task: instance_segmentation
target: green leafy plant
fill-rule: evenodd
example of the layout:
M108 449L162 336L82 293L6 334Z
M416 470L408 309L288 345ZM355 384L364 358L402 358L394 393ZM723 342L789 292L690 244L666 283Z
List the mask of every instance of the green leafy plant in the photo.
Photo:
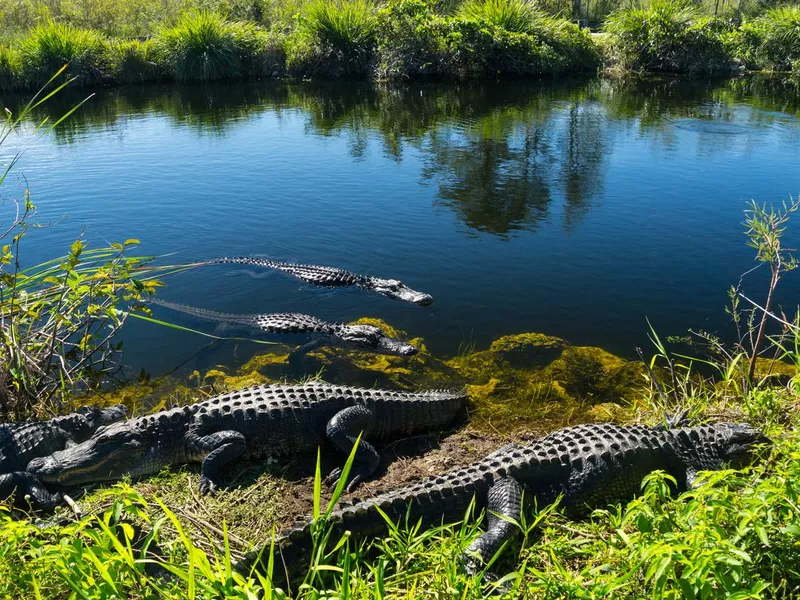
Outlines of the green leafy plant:
M705 19L695 22L699 14L695 6L681 0L655 0L645 8L637 7L619 9L610 15L604 25L604 30L612 35L612 52L620 65L627 69L687 73L724 71L731 69L731 59L725 47L723 31L728 27L721 20Z
M29 192L25 190L22 198L14 202L15 212L0 233L0 241L5 242L0 249L0 415L20 418L35 412L42 414L54 412L76 392L107 383L119 370L117 355L122 346L114 339L132 308L151 293L159 283L153 277L164 269L146 266L152 257L127 257L126 252L139 241L134 240L90 250L80 237L71 246L67 255L24 268L20 264L20 247L34 225L35 208ZM66 67L62 67L17 116L8 112L0 130L0 147L35 109L66 86L69 80L45 94L45 89L62 76ZM0 188L22 155L18 152L4 165L0 179ZM36 127L39 131L53 129L78 108L79 103L51 125L46 118Z

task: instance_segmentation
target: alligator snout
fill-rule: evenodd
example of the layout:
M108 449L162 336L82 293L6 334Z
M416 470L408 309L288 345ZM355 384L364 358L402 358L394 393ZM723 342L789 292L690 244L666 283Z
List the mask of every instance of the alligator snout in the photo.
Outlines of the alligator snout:
M57 476L61 466L52 454L51 456L35 458L29 462L26 470L41 481L47 483L53 482L57 481Z

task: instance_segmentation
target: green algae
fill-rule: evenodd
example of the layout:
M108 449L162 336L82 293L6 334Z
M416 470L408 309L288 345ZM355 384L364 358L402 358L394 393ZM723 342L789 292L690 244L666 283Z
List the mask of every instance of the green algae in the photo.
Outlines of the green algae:
M502 431L523 430L541 432L577 422L606 419L592 410L596 404L619 403L630 404L642 390L645 382L642 367L611 354L600 348L573 346L562 339L537 333L524 333L501 337L493 342L488 350L474 352L446 361L467 381L472 409L471 414L473 427Z
M202 399L218 393L268 383L300 381L315 378L344 385L405 390L416 390L449 387L465 387L468 393L470 425L474 430L512 435L516 432L540 433L578 422L602 420L627 420L631 418L630 405L643 391L645 382L643 367L596 347L576 346L560 338L532 332L503 336L492 342L487 350L475 350L447 360L432 355L421 338L410 338L406 333L378 319L364 318L355 322L380 327L390 336L406 340L418 347L419 353L411 357L392 356L328 346L315 349L296 361L290 361L290 350L278 345L253 357L236 370L216 366L202 373L196 371L185 381L167 378L155 382L143 381L85 400L95 404L124 403L136 412L161 409Z

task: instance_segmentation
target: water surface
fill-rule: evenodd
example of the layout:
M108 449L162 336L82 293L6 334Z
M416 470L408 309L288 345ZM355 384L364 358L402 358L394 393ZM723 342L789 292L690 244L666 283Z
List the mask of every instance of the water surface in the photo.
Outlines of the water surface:
M283 275L227 266L207 267L171 278L162 298L226 312L303 311L331 321L375 316L424 339L435 353L452 356L466 343L484 347L500 335L535 330L633 357L636 345L646 345L646 317L664 335L681 334L691 327L726 333L726 289L754 264L742 232L743 211L749 199L775 203L800 192L800 98L797 89L766 79L715 83L672 80L633 84L580 80L454 85L291 84L276 82L187 87L159 86L100 91L56 132L38 138L23 132L2 149L3 159L21 147L28 147L17 171L24 174L43 221L53 225L30 233L23 258L31 263L59 255L81 230L94 245L137 237L144 253L168 254L170 263L241 254L328 265L397 278L436 297L432 307L422 308L355 291L329 291L311 288ZM126 361L134 368L162 374L189 357L209 340L137 321L126 329ZM259 349L251 344L228 344L216 351L213 360L233 366ZM788 275L778 298L791 310L800 290L800 276ZM757 272L746 279L747 289L758 297L764 277ZM64 97L48 108L54 115L75 100ZM4 103L15 109L18 99L10 97Z

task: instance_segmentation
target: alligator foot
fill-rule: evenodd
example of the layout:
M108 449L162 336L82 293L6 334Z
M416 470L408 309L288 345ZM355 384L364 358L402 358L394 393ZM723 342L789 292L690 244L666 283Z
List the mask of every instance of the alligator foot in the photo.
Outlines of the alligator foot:
M34 475L23 471L0 474L0 499L8 499L14 507L22 509L33 509L47 511L53 511L61 501L61 493L50 493Z
M348 480L346 484L345 489L348 493L353 491L363 482L369 478L373 471L364 465L353 464L348 475ZM342 476L343 469L338 467L331 471L324 481L325 485L331 488L335 487Z
M366 406L359 405L346 408L337 413L328 423L326 429L326 434L329 440L345 455L350 455L356 445L347 485L347 492L351 491L375 472L380 461L378 453L372 445L361 437L365 432L369 432L376 419L376 415ZM342 469L335 469L325 481L337 481L341 475Z
M200 437L192 436L193 447L208 453L202 461L201 469L200 490L202 495L211 494L216 490L218 481L227 465L244 454L246 447L246 439L240 432L231 430L224 430Z
M522 491L518 482L510 477L504 477L495 481L494 485L489 489L487 501L487 531L472 543L464 553L466 571L472 575L479 573L504 546L517 531L522 507ZM497 577L493 574L487 573L483 576L489 581Z

